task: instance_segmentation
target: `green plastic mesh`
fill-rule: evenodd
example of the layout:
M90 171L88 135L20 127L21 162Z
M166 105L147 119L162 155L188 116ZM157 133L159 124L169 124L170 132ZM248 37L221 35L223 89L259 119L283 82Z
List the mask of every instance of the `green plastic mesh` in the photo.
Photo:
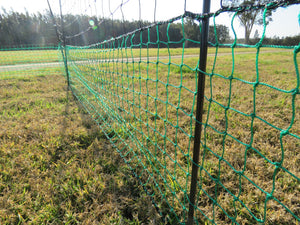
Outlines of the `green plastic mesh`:
M299 221L299 186L300 112L299 72L297 58L300 46L269 46L263 44L265 33L254 45L239 44L236 35L233 42L228 44L212 43L209 53L206 76L207 82L205 93L203 132L199 165L198 191L194 219L197 224L211 223L218 224L288 223L295 224ZM183 39L178 42L171 40L168 35L168 29L174 22L181 22L182 31L184 35L185 19L190 16L185 14L180 18L176 18L167 22L167 30L168 42L160 41L160 31L164 24L160 23L95 45L83 47L66 46L71 90L117 150L136 176L145 190L149 194L162 215L171 223L186 223L189 204L189 194L191 170L193 137L195 121L195 106L197 93L198 59L198 51L185 47L190 42L201 44L183 35ZM158 31L153 41L150 37L150 29ZM176 42L181 44L181 49L169 47ZM232 29L234 33L234 22L238 8L232 18ZM210 15L215 20L222 12ZM193 16L194 20L203 18Z
M188 191L190 183L190 150L193 139L193 128L195 120L194 106L196 95L197 63L198 50L191 60L192 68L187 65L185 61L184 48L180 50L180 57L173 59L168 43L153 43L156 47L151 49L146 47L150 42L133 44L133 39L137 36L142 39L143 34L148 36L150 29L156 29L159 33L159 25L144 31L136 32L122 38L88 47L79 48L67 46L68 64L71 87L74 94L91 115L131 169L149 195L153 197L156 206L160 209L163 216L169 215L171 220L180 221L184 218L188 208ZM187 82L185 74L190 78ZM164 45L164 49L159 48Z
M55 46L42 47L30 46L0 49L0 79L18 76L39 75L50 75L61 67L63 58L72 91L128 165L164 219L170 224L182 224L186 222L190 203L189 199L196 113L197 84L199 68L199 50L200 42L186 35L187 19L192 20L199 25L204 17L209 17L215 31L216 43L209 43L201 143L196 202L193 206L195 210L194 220L196 224L298 224L300 219L300 81L298 57L300 45L286 46L264 44L265 32L268 27L265 21L262 35L252 44L241 44L236 35L234 23L237 19L238 13L246 9L242 7L225 9L206 15L187 13L174 19L138 29L122 36L93 45L84 47L68 46L62 48ZM232 14L231 29L235 36L231 43L219 43L217 36L217 20L224 13ZM182 40L173 40L169 34L173 25L179 23ZM276 2L268 5L264 10L263 19L266 20L267 11L286 5ZM262 7L250 6L245 10L260 10ZM66 51L66 57L61 54L59 50ZM201 34L201 24L197 28Z
M300 112L300 81L297 57L300 49L300 45L292 46L264 45L266 26L264 21L262 36L253 44L241 44L236 36L234 23L238 13L246 9L241 7L221 10L207 15L188 13L168 21L151 25L98 44L82 47L66 46L67 66L71 90L100 128L128 165L163 217L171 224L184 224L187 220L193 151L196 100L199 59L198 55L200 43L185 36L186 19L191 19L198 23L203 17L210 17L216 30L216 19L224 13L230 12L232 16L231 29L235 36L231 43L219 43L216 36L216 44L210 43L207 66L203 121L198 178L194 220L198 224L298 224L300 211L299 196L300 178ZM170 27L176 23L181 23L182 40L172 40L169 34ZM267 10L286 5L274 2L265 7L263 17L265 22ZM166 29L167 41L161 37L161 29ZM262 7L250 6L245 10L258 10ZM186 48L191 45L197 48Z
M206 75L209 82L206 92L206 109L201 154L201 159L198 166L200 171L198 183L199 192L197 198L195 219L200 225L204 221L208 221L213 224L222 224L226 223L239 224L285 224L298 224L300 218L299 203L299 174L300 125L299 108L299 72L297 58L300 46L270 46L262 44L264 39L264 32L261 39L253 45L243 45L237 44L237 39L230 45L232 55L226 59L228 64L217 65L222 56L220 47L225 45L216 44L214 61ZM252 54L240 55L238 47L251 48Z

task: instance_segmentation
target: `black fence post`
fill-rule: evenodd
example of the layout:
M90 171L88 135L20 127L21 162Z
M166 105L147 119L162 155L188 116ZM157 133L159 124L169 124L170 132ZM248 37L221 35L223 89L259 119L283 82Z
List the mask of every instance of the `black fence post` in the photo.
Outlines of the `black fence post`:
M200 57L198 77L198 82L196 114L196 120L194 136L194 144L193 155L192 170L190 191L189 202L189 209L188 216L187 225L191 225L194 224L194 214L196 197L197 187L198 172L199 168L198 164L199 162L200 146L201 142L202 120L204 101L205 79L206 66L207 58L208 36L209 26L209 17L204 15L209 14L210 8L210 0L203 0L203 13L204 17L202 18L201 31L200 53Z

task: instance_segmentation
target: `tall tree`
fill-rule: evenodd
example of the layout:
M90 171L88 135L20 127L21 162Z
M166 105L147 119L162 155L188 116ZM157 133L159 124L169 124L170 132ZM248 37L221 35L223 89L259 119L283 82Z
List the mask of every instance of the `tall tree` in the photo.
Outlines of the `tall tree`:
M227 26L223 25L215 25L217 26L215 27L213 25L211 26L209 26L209 30L208 41L214 44L215 42L216 44L216 36L219 43L225 43L230 37L229 32L229 28ZM216 29L216 32L215 29L216 27Z
M200 28L199 24L194 21L193 19L189 18L185 18L184 25L184 30L186 38L187 39L195 41L200 41ZM186 44L187 47L193 47L197 46L197 44L193 42L189 41L187 41Z
M245 44L249 44L250 39L250 35L254 25L256 24L258 25L262 25L263 23L263 9L257 10L259 9L252 9L254 10L249 10L239 13L238 16L240 22L243 27L244 27L245 31ZM228 0L226 1L225 1L227 6L238 6L257 5L265 5L273 1L271 0ZM266 24L267 24L272 21L272 12L273 11L269 10L266 13Z
M209 28L208 40L211 44L215 44L217 39L219 43L223 43L230 38L229 34L229 30L227 26L223 25L216 25L216 27L215 28L212 24ZM200 25L190 18L186 18L185 21L184 28L185 34L187 39L199 42L200 40L201 33L200 32ZM200 45L190 41L187 47L193 47L198 46Z

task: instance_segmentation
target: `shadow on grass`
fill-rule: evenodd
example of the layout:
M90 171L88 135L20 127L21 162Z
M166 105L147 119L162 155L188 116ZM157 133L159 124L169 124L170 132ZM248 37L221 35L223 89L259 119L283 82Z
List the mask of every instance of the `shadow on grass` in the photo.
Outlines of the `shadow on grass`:
M78 143L82 151L87 151L94 156L94 160L98 163L90 170L94 170L97 166L99 168L98 172L104 184L97 198L98 204L102 205L102 210L99 214L97 219L103 221L103 217L110 215L117 215L106 219L112 224L164 224L152 203L151 199L140 186L138 181L121 157L117 151L116 151L102 132L97 124L85 110L80 101L73 95L72 91L67 88L66 91L66 102L62 129L61 130L61 137L68 142L67 132L68 126L68 121L71 114L70 109L70 102L74 101L77 106L81 121L81 125L85 128L86 132L73 138L74 142ZM54 162L60 159L66 148L67 147L63 145L56 149L51 160ZM91 197L91 203L96 200ZM73 143L66 143L63 141L64 145Z

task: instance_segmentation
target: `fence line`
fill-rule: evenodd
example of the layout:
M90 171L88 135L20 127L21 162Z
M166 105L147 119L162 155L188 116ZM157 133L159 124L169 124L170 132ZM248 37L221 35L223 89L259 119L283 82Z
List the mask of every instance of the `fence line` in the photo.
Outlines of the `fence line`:
M12 62L1 59L0 73L13 74L11 70L27 69L22 65L12 65L22 63L36 68L38 63L41 67L62 65L57 58L58 50L63 52L64 67L70 89L121 156L152 200L165 222L171 224L230 224L252 224L256 223L285 224L297 224L300 220L299 196L300 176L300 78L297 57L300 50L300 45L288 46L264 45L265 31L254 44L240 44L235 34L233 42L224 44L218 40L216 18L226 13L232 14L231 29L235 33L233 24L240 12L263 10L263 20L266 20L267 12L282 7L299 4L299 1L277 1L264 5L256 5L233 7L223 7L215 13L196 14L187 12L180 16L169 20L152 24L103 42L83 47L66 45L64 41L59 48L55 47L49 52L38 47L24 58L18 59L18 48L10 51ZM215 43L209 43L208 52L201 54L208 59L198 58L200 45L202 50L207 47L206 42L187 35L188 24L191 20L196 33L203 36L207 34L205 21L213 20ZM175 30L183 35L181 39L173 39L171 33ZM199 162L197 155L197 138L199 142ZM36 61L30 54L39 55ZM202 87L204 92L203 101L200 92ZM264 22L263 29L267 28L268 23ZM63 32L58 31L60 40Z
M263 45L264 33L259 41L253 45L238 44L236 36L232 44L220 44L216 38L214 59L209 59L209 70L205 71L205 62L196 58L184 58L189 50L185 46L192 43L205 49L206 43L190 39L184 34L185 20L203 21L198 27L202 34L206 33L203 20L214 19L221 14L229 11L234 13L232 22L239 12L264 9L263 19L265 20L268 10L294 3L288 2L279 2L266 5L231 8L222 8L216 13L206 13L199 15L187 12L181 16L165 22L160 22L104 42L86 47L66 46L71 89L131 169L144 189L152 198L161 215L171 223L185 223L189 217L188 224L210 222L214 224L232 223L236 224L273 222L282 223L284 217L289 221L299 221L299 207L287 202L287 197L299 202L299 150L299 99L299 73L297 61L299 46L292 46L293 52L277 54L293 62L289 76L272 81L268 73L279 73L274 70L264 72L260 67L268 67L259 60L264 58L264 48L271 47ZM180 22L183 38L179 41L171 40L169 34L170 26L176 22ZM244 60L236 54L238 47L254 48L253 59ZM200 163L198 163L196 143L192 154L192 146L200 136L199 132L194 136L195 124L204 127L195 129L205 134L201 137ZM251 72L245 71L240 75L239 63L249 64L249 60L255 70ZM205 100L201 102L200 85L205 83L200 78L202 73L209 83L205 86ZM170 45L175 43L181 45L180 59ZM167 23L167 40L161 40L161 28ZM227 51L224 47L230 47L231 55L222 57L220 52ZM204 108L203 113L196 112L196 104L203 104ZM291 195L284 191L283 182L295 193ZM272 118L272 112L278 110L288 111ZM280 215L280 221L276 220L274 214ZM289 49L292 47L272 46ZM295 157L295 162L287 163ZM197 179L197 170L201 173ZM153 40L153 32L157 33ZM279 107L277 101L282 102ZM222 66L218 66L219 60Z

